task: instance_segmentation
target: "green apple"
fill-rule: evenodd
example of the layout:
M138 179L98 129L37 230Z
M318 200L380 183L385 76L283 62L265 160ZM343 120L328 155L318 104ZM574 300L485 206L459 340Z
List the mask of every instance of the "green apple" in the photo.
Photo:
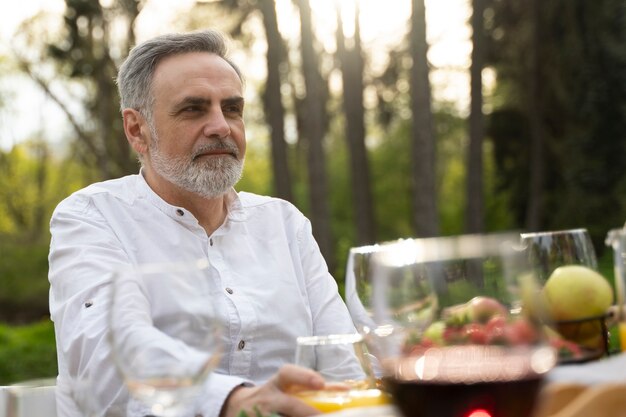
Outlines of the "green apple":
M443 333L446 328L446 323L442 321L435 321L427 327L423 334L423 338L428 339L436 345L444 345Z
M611 285L602 275L590 268L579 265L567 265L556 268L548 279L543 289L544 299L551 318L556 321L579 320L604 315L613 301L613 291Z

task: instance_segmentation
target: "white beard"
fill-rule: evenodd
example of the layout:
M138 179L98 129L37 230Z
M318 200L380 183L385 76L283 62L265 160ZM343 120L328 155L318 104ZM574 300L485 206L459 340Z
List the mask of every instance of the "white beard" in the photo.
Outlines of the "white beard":
M215 140L211 143L203 145L194 150L192 154L187 156L171 157L161 153L158 145L159 141L155 129L151 129L153 140L148 150L150 154L152 167L158 174L170 182L185 190L202 196L206 198L213 198L223 195L235 185L241 177L243 168L243 160L238 159L239 150L231 139L221 140ZM229 155L211 156L195 159L200 155L213 150L226 150L236 157Z

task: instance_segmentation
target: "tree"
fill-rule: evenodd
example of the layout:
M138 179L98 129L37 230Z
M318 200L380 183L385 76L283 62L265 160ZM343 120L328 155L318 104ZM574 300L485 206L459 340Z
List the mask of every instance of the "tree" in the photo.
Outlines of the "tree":
M489 60L498 73L497 102L489 124L499 126L499 130L492 130L496 155L508 161L499 161L498 180L512 184L516 178L526 178L527 182L516 187L512 209L525 227L536 229L557 229L584 227L589 229L598 251L605 247L602 243L608 229L623 224L626 201L621 197L626 189L626 51L622 46L626 40L625 12L622 0L601 0L592 4L581 0L529 3L525 0L490 0L489 7L493 18L488 30ZM513 123L503 123L505 118L519 126L513 131Z
M311 10L308 0L297 0L297 5L300 13L301 33L301 49L302 71L306 93L303 104L305 111L305 116L302 120L302 130L307 146L307 158L309 197L313 232L323 254L332 270L334 266L334 260L332 234L330 226L329 191L326 170L324 147L326 109L322 94L323 84L316 52L314 47L315 41L312 26Z
M472 48L470 73L471 95L469 126L469 150L467 160L467 169L466 186L467 204L465 224L467 233L479 233L484 231L483 153L484 121L482 106L483 102L482 85L482 72L484 64L484 27L483 23L484 5L484 0L473 0L473 13L471 18L473 49Z
M343 109L345 117L345 133L348 143L350 162L351 191L353 195L353 210L355 214L356 239L358 245L370 244L375 242L375 230L369 166L365 141L365 129L363 97L364 88L363 73L364 66L361 45L358 7L355 13L355 30L352 48L347 48L343 28L343 24L340 12L337 9L337 28L336 32L337 50L337 58L341 67L343 86Z
M285 111L282 100L281 88L282 84L281 75L281 68L286 64L286 56L284 42L278 28L275 4L274 0L260 0L259 5L263 18L267 42L267 79L265 89L263 93L263 101L266 109L265 113L270 129L272 156L272 165L276 195L288 201L293 201L291 176L288 163L284 124L285 120Z
M81 0L66 0L66 10L64 20L64 38L44 42L47 49L39 61L33 61L16 52L15 54L23 71L30 76L59 107L66 115L76 135L77 146L73 147L78 158L88 164L98 166L100 173L100 178L105 179L130 173L136 171L136 163L124 136L115 85L116 63L111 53L112 45L116 45L126 52L134 42L133 24L140 11L140 2L131 0L119 0L108 8L102 7L99 2L92 2ZM69 85L77 81L83 88L82 102L87 113L84 122L81 117L71 110L67 99L54 91L53 82L62 82ZM125 37L117 43L109 29L113 21L126 24ZM48 57L56 63L56 79L44 76L40 69L45 66ZM33 21L29 31L33 30L41 22ZM67 86L66 91L72 90Z
M76 156L87 164L98 166L102 179L120 176L136 171L136 163L124 136L115 85L116 63L111 52L113 44L126 52L134 42L133 25L140 11L140 2L132 0L119 0L106 9L100 3L81 0L66 0L66 10L64 18L64 37L47 43L47 52L40 62L34 62L16 53L23 71L29 75L61 109L66 115L75 132L77 145L73 149L77 152ZM77 81L82 85L84 93L82 100L87 113L84 121L70 109L66 99L53 89L53 82L61 81L67 84ZM40 68L44 66L47 57L52 58L56 65L56 80L44 76ZM116 40L110 30L113 20L118 24L125 24L125 37Z
M417 236L423 237L437 235L439 231L439 225L435 185L435 140L433 130L429 76L429 70L427 58L428 45L426 38L426 24L424 0L412 0L412 9L410 43L411 56L413 60L410 75L411 107L413 122L411 134L412 140L412 153L414 222Z
M529 122L530 146L529 157L530 167L529 189L525 225L526 229L532 231L539 231L542 226L542 215L545 174L544 143L541 124L542 118L542 108L540 83L541 83L540 53L542 38L540 31L540 6L538 0L527 0L528 4L530 33L528 60L528 68L526 72L528 91L527 101Z

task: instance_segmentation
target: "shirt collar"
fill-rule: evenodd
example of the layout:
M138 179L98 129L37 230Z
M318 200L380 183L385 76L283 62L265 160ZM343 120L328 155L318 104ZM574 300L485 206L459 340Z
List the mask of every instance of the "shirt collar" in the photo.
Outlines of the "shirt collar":
M225 196L228 215L229 220L241 222L246 220L245 212L239 195L234 188L231 188Z

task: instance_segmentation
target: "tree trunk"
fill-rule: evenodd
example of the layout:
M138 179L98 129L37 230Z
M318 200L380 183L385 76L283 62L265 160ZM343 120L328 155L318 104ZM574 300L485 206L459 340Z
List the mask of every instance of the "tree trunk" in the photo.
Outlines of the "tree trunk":
M375 243L375 231L372 196L370 188L370 173L365 142L365 129L363 97L363 61L361 45L358 7L355 14L355 25L354 44L351 49L347 49L343 29L343 25L339 11L337 11L337 30L336 34L337 46L337 56L342 70L343 92L343 108L345 116L345 133L348 143L350 162L351 186L356 226L356 238L358 246Z
M482 71L484 64L484 39L483 16L485 5L485 0L473 0L473 13L471 18L473 47L472 51L470 72L471 94L469 129L469 148L467 160L467 177L466 194L467 198L466 215L466 233L480 233L484 231L484 205L483 182L483 154L484 120L482 109L483 100L482 89Z
M293 201L291 178L288 162L284 125L285 112L281 96L281 65L285 60L284 43L278 28L275 4L274 0L262 0L258 3L262 13L268 48L266 57L267 63L267 79L263 98L266 120L270 128L272 165L274 184L276 196L289 201Z
M417 236L424 237L437 235L439 231L435 184L435 147L432 123L431 96L427 55L428 46L426 38L426 26L424 0L412 0L411 35L410 40L413 63L411 70L411 106L413 122L411 135L412 139L413 187L414 222Z
M538 55L541 43L539 6L537 0L528 0L531 26L531 37L529 59L529 68L527 72L528 80L528 109L530 133L530 147L529 170L530 176L528 204L526 214L526 228L530 231L538 231L541 227L542 200L544 187L545 165L544 146L542 134L541 103L539 87L540 83L540 72Z
M324 136L325 106L322 91L322 80L317 59L317 54L314 48L314 40L312 28L311 11L308 0L298 0L297 3L300 11L301 35L301 49L302 65L306 94L304 98L304 105L306 112L303 122L304 131L308 146L307 159L311 216L314 235L327 262L332 272L334 268L334 258L330 220L329 195L323 145Z

